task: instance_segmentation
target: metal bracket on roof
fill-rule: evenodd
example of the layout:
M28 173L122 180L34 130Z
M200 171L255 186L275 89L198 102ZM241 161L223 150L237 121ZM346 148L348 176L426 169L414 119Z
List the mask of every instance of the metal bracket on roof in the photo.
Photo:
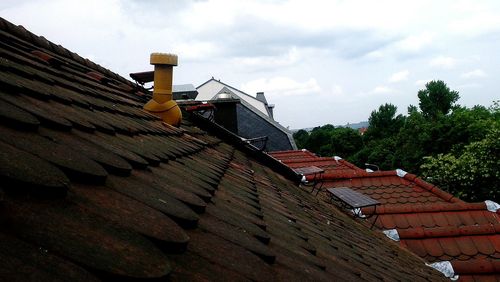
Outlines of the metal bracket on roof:
M363 214L361 208L355 208L350 210L353 214L355 216L361 218L366 218L367 216Z
M400 241L400 239L399 235L397 231L397 229L390 229L388 230L384 230L383 233L389 238L395 241Z
M396 169L396 173L399 177L403 178L407 173L407 172L401 169Z
M459 275L455 275L454 270L451 263L448 261L440 261L442 262L437 262L429 264L427 262L426 265L431 267L439 271L445 275L445 277L449 278L453 281L455 281L459 279Z
M266 148L267 144L268 138L267 136L261 136L263 137L252 138L248 139L242 138L244 142L248 143L249 144L253 145L261 151L262 151ZM260 143L261 145L261 147L259 148L254 144Z
M338 156L334 156L333 158L336 162L338 165L338 161L341 160L342 160L342 158Z
M488 211L492 212L496 212L500 209L500 205L499 204L495 202L490 200L485 200L487 201L484 201L486 205Z
M308 182L305 175L302 175L301 181L303 184L307 184Z

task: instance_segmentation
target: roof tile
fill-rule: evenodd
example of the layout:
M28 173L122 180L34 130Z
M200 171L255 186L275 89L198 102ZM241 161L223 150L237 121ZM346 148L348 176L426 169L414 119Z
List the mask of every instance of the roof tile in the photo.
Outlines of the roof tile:
M0 255L4 260L0 267L0 271L2 280L15 281L31 281L35 280L44 281L98 281L100 280L88 271L77 265L59 257L46 249L25 242L10 235L0 233Z
M438 238L439 242L445 254L451 257L456 257L460 255L461 253L461 251L458 245L456 240L453 238Z
M55 166L44 160L36 156L16 148L15 147L0 141L0 175L5 189L16 189L14 190L29 189L33 194L50 195L56 195L58 196L65 195L69 187L70 182L64 173ZM34 165L37 169L31 169Z
M425 239L421 241L425 249L427 254L437 258L441 257L444 253L444 252L438 240L429 239Z
M34 154L56 165L68 174L69 177L82 182L103 183L108 175L102 166L90 159L80 154L74 150L42 137L37 134L11 130L4 127L0 127L2 134L0 134L0 140L27 152Z
M82 265L95 269L105 271L118 277L140 277L145 278L166 276L171 270L167 258L150 242L143 237L127 230L117 228L103 219L87 213L74 205L53 201L48 205L41 201L15 200L11 199L3 204L6 218L9 223L10 231L25 240L39 246L44 246L51 252L71 259ZM106 242L106 248L99 247L101 242Z
M456 240L459 247L463 254L470 256L473 256L477 254L479 252L478 251L475 246L474 243L470 237L458 237L454 240Z

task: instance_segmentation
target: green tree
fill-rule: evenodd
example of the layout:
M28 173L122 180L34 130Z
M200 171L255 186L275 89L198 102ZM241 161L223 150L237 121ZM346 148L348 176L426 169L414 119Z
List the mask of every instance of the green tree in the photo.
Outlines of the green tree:
M374 110L370 115L369 120L369 126L365 134L365 138L369 140L390 137L396 134L403 125L405 118L401 114L396 116L397 108L396 106L388 103L380 106L378 110Z
M369 126L363 138L364 146L360 146L360 150L354 153L347 159L352 162L361 167L366 163L376 164L381 169L393 169L395 161L395 141L400 129L404 126L405 118L402 114L397 115L397 106L387 103L382 105L376 110L372 111L369 118Z
M497 122L483 140L473 142L465 146L461 152L443 154L439 154L435 157L426 157L422 167L423 176L429 178L433 183L464 200L473 201L493 200L498 202L500 199L500 169L500 128Z
M305 145L309 136L309 134L306 130L302 129L293 134L293 137L298 148L300 149L305 148Z
M310 132L309 136L304 145L305 148L320 155L327 155L331 154L330 140L331 138L331 132L334 128L334 125L328 124L320 127L316 127Z
M338 127L331 131L331 138L330 142L333 155L336 155L344 158L348 158L354 154L358 151L363 148L363 141L361 136L358 130L347 127Z
M457 106L449 115L442 115L438 118L433 120L426 119L422 112L413 110L409 114L404 125L401 129L397 136L395 165L419 175L424 156L435 156L441 153L449 153L455 151L460 151L464 146L473 142L481 140L491 129L498 118L495 118L495 111L481 106L476 106L472 108L461 107Z
M444 115L448 114L453 107L455 102L459 99L459 93L456 91L451 91L447 85L443 81L439 80L432 80L425 85L426 88L418 91L419 105L420 109L425 117L431 119L437 119L440 115Z

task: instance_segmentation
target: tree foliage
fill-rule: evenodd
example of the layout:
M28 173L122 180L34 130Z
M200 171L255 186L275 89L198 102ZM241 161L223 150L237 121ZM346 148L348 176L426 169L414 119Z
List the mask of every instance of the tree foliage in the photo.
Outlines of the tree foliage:
M320 127L316 127L309 133L304 130L299 130L293 135L298 148L305 148L321 156L332 156L336 155L341 156L346 156L351 155L358 151L363 145L363 141L359 132L355 129L344 127L334 127L331 123Z
M443 81L439 80L435 81L434 80L429 82L425 85L426 88L418 91L418 97L420 101L419 106L425 118L436 119L441 115L447 115L452 108L454 104L459 98L459 93L456 91L451 91L447 85Z
M449 192L458 196L462 199L472 201L479 201L487 199L496 201L500 200L500 184L498 180L500 177L500 160L498 156L500 155L500 130L497 126L489 132L484 139L470 143L458 152L443 154L439 154L434 157L425 157L424 163L421 167L424 176L430 178L432 182L438 183L441 188Z
M382 138L396 134L404 123L405 118L401 115L396 116L397 108L395 105L390 104L386 103L386 104L380 106L378 110L373 110L369 118L369 126L366 135L366 139L377 139Z
M369 119L369 127L362 137L357 130L329 125L314 128L310 133L302 130L293 135L298 146L312 151L323 156L338 155L361 167L366 163L372 163L385 170L400 168L418 175L422 174L433 179L431 182L465 199L472 200L498 199L498 191L499 143L500 138L498 128L500 113L498 101L489 109L483 106L468 108L455 104L459 98L459 92L450 90L444 82L439 80L427 83L425 89L418 91L419 107L410 105L406 117L397 113L397 106L385 103L371 113Z

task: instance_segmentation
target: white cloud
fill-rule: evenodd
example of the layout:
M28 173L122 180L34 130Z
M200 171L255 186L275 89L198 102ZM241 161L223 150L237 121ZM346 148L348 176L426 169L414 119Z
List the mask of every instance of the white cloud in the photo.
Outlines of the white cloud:
M396 47L401 50L403 51L412 52L417 52L428 46L433 42L434 36L432 33L428 32L423 32L423 33L416 35L411 35L396 43Z
M364 57L368 59L375 60L380 59L384 57L384 53L383 52L379 50L374 50L376 51L372 51L366 54Z
M336 96L339 96L344 94L343 88L340 85L336 84L332 86L332 89L331 93Z
M197 60L212 56L216 53L218 48L211 42L193 41L195 42L180 42L174 45L172 48L173 53L177 54L182 60Z
M306 95L320 92L321 88L315 79L311 78L304 82L300 82L288 77L274 77L269 79L263 78L255 80L242 84L241 89L248 93L254 93L260 91L264 91L268 95L272 96L274 95L283 96L302 95Z
M259 69L273 67L273 68L280 67L288 66L292 65L298 61L300 57L299 51L296 47L292 47L288 52L279 56L269 56L247 57L238 57L233 59L234 63L239 66L243 67L247 67Z
M424 87L425 85L426 84L432 80L430 79L424 79L420 80L417 80L415 83L415 85L420 87Z
M429 64L430 64L430 66L448 69L454 68L457 62L457 60L456 59L452 57L442 56L438 56L431 60Z
M403 81L408 79L409 71L407 70L402 70L404 71L397 72L391 75L390 79L389 77L389 82L393 83Z
M371 92L377 94L382 94L391 93L395 92L395 90L386 86L381 85L374 88Z
M457 89L469 89L467 88L471 89L480 88L482 87L482 84L476 83L465 83L467 84L462 84L457 86Z
M498 9L493 9L480 1L473 1L473 3L466 1L456 1L455 6L461 13L461 15L454 18L448 23L448 29L452 32L464 36L477 36L483 34L500 30L500 19L498 16Z
M468 72L462 74L461 77L464 78L468 79L473 78L478 78L487 76L487 75L483 70L479 69L475 69L475 70Z

